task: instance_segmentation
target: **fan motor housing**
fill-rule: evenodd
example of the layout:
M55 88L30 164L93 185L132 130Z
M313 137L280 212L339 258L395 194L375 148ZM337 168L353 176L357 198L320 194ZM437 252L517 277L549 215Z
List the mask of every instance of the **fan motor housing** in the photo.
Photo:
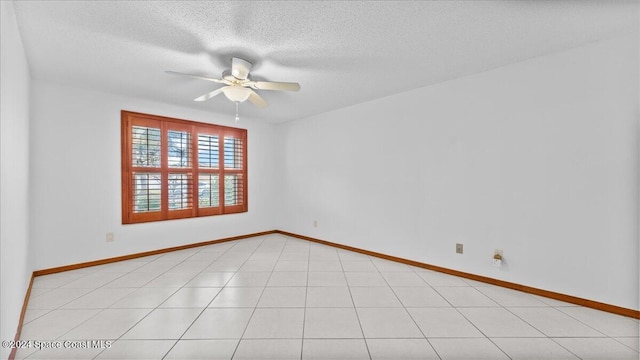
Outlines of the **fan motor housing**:
M233 76L230 69L228 69L223 71L222 76L223 79L234 82L240 80Z

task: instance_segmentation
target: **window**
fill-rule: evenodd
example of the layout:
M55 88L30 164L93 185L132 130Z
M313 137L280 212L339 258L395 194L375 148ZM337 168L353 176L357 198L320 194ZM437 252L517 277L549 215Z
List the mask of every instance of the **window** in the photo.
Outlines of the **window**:
M247 212L247 169L246 130L130 112L122 110L122 220L123 224Z

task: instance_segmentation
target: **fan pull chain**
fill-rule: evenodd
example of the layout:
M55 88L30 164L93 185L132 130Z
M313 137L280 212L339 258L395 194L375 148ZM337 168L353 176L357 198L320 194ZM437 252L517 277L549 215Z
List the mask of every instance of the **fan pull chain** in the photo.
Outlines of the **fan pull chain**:
M236 107L236 111L235 120L236 123L240 121L238 112L239 102L236 101L235 103Z

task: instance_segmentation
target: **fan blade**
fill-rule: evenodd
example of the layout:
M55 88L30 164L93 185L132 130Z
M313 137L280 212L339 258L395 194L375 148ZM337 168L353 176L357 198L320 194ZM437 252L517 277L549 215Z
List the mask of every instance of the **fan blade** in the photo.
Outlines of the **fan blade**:
M254 81L251 85L252 88L262 90L274 90L295 91L299 91L301 86L297 83L287 82L276 82L258 81Z
M214 90L195 99L193 100L196 101L204 101L216 96L223 92L223 89L227 87L228 86L226 86Z
M248 100L253 104L259 107L264 108L268 106L268 104L262 97L252 90L250 90L251 94L249 95Z
M185 76L203 80L210 81L218 83L227 84L228 86L228 81L221 79L217 79L198 75L183 73L171 71L165 71L165 73L175 75Z
M232 60L232 65L231 74L236 78L242 80L246 80L250 71L252 67L252 64L242 59L233 57Z

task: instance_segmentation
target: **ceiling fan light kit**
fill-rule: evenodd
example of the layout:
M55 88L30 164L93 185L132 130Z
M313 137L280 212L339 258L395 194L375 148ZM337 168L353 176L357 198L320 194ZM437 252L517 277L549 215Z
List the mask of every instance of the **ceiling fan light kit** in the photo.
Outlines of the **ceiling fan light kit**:
M214 97L222 93L230 100L236 103L236 115L235 120L239 121L238 112L238 103L248 100L254 105L263 108L269 105L255 90L300 91L300 84L291 82L280 82L256 81L250 80L249 74L253 64L245 60L236 57L232 58L232 67L222 73L222 79L217 79L199 75L182 73L171 71L165 71L169 74L185 76L226 85L194 99L194 101L205 101Z
M226 97L230 100L234 102L243 102L247 100L251 94L252 90L241 86L234 85L228 86L223 88L223 92Z

